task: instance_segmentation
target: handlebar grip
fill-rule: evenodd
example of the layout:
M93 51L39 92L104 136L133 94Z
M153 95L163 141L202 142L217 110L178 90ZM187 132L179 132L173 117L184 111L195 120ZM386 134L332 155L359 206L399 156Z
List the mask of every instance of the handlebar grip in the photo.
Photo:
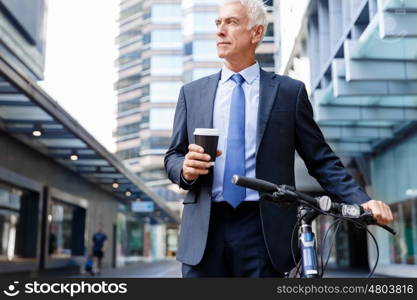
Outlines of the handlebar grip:
M368 224L376 225L384 229L393 235L396 235L397 233L394 229L386 225L378 224L371 211L363 209L363 208L361 205L360 208L362 215L366 214L371 220L372 221L368 221Z
M396 235L397 233L394 229L386 225L377 224L378 226L384 229L389 232L393 235Z
M232 178L232 183L237 185L255 190L262 192L271 193L276 192L278 187L274 184L267 181L262 180L254 178L245 177L245 176L234 175Z

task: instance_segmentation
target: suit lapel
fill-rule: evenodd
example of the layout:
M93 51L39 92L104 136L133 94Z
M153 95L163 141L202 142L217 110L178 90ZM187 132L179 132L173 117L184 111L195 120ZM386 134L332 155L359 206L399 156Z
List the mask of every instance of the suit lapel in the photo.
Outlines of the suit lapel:
M201 115L202 121L201 119L202 128L213 128L213 114L214 104L218 83L220 79L221 71L208 77L202 89L200 90L201 94L200 95L201 103L200 107L201 111L200 117Z
M257 121L256 146L256 153L257 153L265 131L278 90L280 83L278 79L274 73L265 72L260 68L260 88L259 103ZM200 115L202 119L200 125L204 128L213 128L213 115L214 103L219 80L221 75L221 71L208 77L201 91L200 97L201 103L200 107L202 112L210 112L208 113L201 113Z
M265 72L260 68L260 86L259 103L257 121L256 147L256 155L258 152L258 150L264 134L266 127L277 93L280 84L274 73Z

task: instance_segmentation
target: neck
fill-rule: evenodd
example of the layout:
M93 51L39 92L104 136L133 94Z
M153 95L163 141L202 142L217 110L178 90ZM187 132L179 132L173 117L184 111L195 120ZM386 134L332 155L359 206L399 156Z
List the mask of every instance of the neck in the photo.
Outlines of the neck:
M255 55L251 56L244 59L225 59L224 63L227 68L236 73L237 73L251 66L256 63Z

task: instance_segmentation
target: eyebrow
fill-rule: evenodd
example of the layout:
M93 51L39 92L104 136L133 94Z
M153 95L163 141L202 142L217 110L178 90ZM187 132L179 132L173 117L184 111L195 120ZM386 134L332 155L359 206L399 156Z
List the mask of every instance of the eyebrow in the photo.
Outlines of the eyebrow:
M233 20L239 21L241 20L237 17L231 16L233 17L228 17L224 18L225 21L230 20L228 21ZM222 20L222 18L216 18L215 22L216 24Z

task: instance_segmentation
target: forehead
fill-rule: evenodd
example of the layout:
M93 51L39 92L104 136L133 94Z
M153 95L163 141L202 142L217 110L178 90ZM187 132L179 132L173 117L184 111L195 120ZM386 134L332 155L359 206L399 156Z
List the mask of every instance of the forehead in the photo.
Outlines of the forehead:
M243 19L247 18L247 12L246 8L239 2L237 1L235 2L230 2L226 3L219 7L217 20L218 19L235 18L239 19Z

